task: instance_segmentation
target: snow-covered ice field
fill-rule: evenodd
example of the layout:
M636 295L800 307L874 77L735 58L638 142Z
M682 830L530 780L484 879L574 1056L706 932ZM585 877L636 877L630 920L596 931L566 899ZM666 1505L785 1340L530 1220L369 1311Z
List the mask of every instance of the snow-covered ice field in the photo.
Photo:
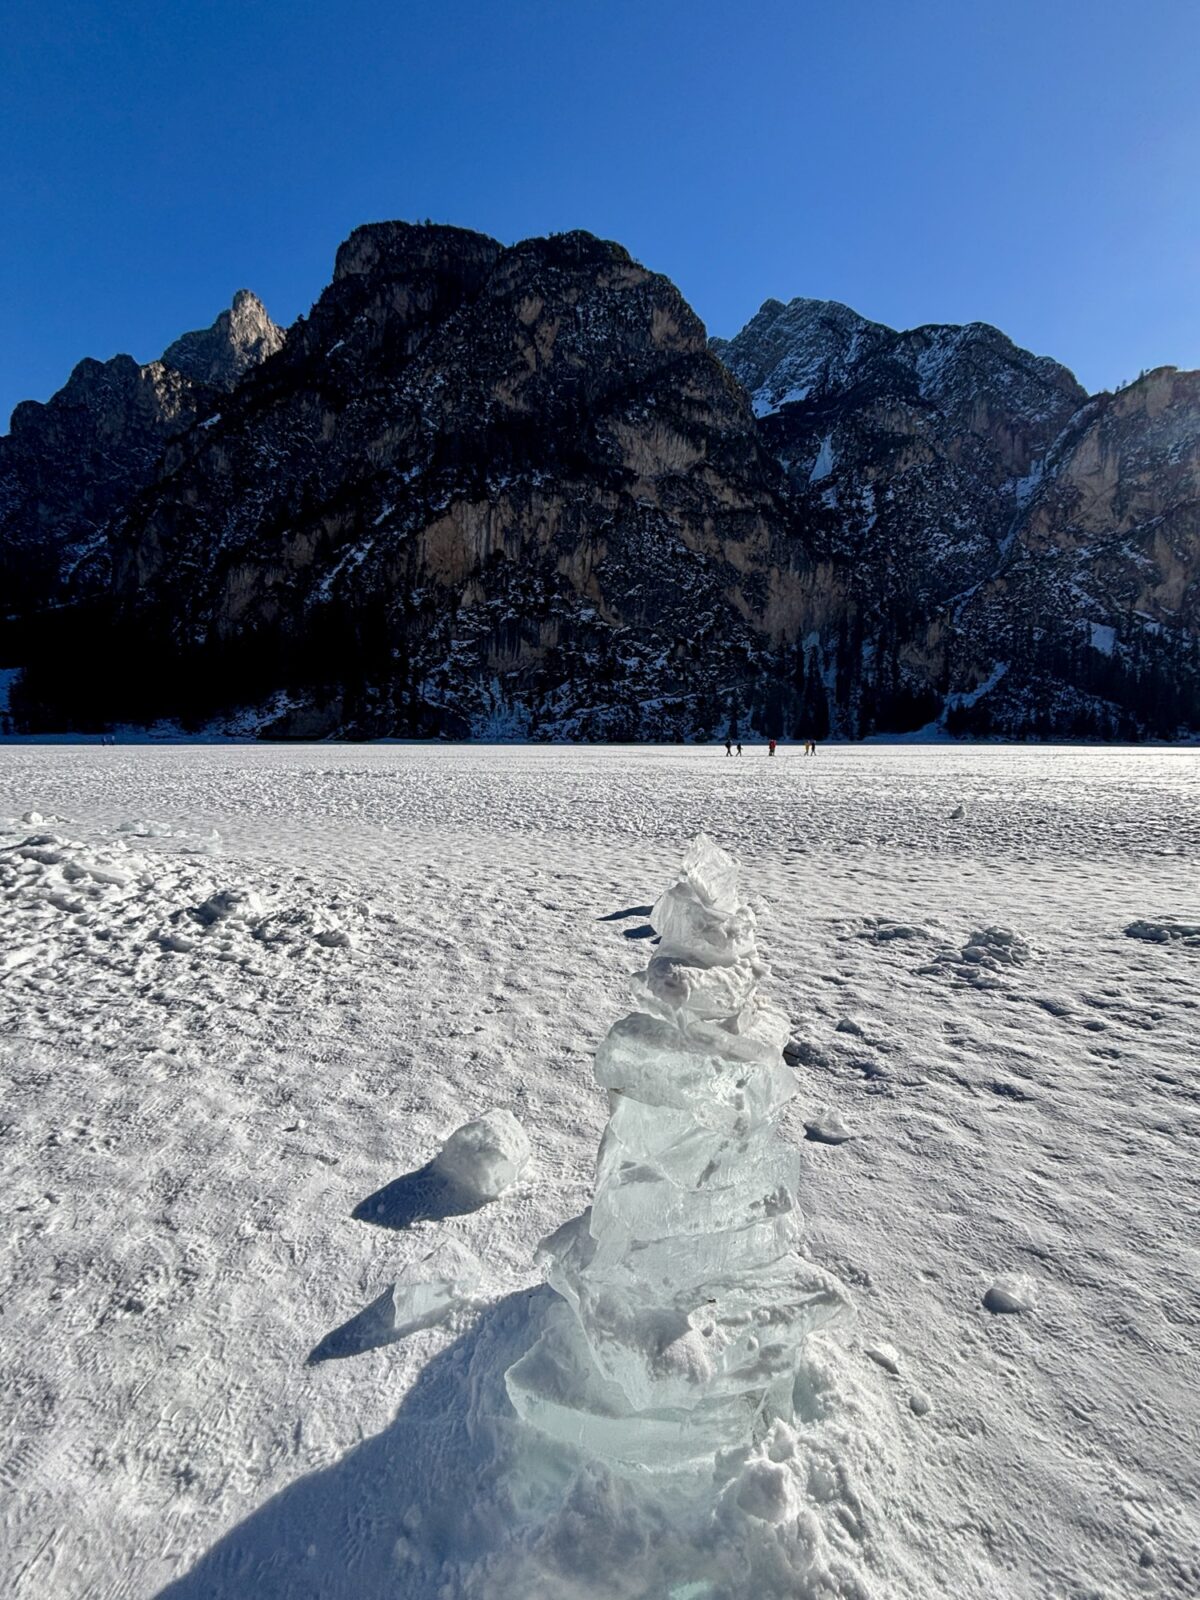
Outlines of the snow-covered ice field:
M495 1540L493 1472L472 1425L526 1335L537 1240L587 1204L606 1101L591 1079L591 1052L627 1003L622 979L646 960L647 910L702 827L742 859L774 1001L789 1013L799 1090L782 1127L804 1150L808 1251L850 1287L858 1317L830 1364L811 1514L831 1557L796 1594L1097 1600L1200 1592L1200 751L826 746L815 757L687 748L33 746L0 745L0 1145L6 1225L0 1255L0 1590L19 1599L450 1600L469 1586L458 1565ZM532 1138L535 1160L514 1190L479 1210L443 1216L423 1169L456 1126L497 1106L513 1110ZM398 1342L379 1344L358 1314L447 1235L466 1243L487 1265L478 1305ZM582 1536L580 1573L546 1594L644 1596L645 1550L617 1524L603 1562Z

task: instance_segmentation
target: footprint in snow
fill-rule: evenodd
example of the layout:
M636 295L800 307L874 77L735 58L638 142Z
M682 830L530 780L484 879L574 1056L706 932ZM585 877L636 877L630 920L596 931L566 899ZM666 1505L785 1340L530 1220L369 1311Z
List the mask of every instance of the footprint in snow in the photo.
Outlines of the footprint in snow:
M1036 1303L1036 1291L1032 1279L1023 1274L1008 1274L997 1277L983 1296L983 1306L992 1314L1017 1314L1034 1310Z
M899 1376L901 1369L901 1361L898 1353L893 1346L882 1342L865 1348L865 1353L874 1363L893 1376Z
M963 962L995 970L1004 967L1018 967L1024 965L1031 957L1031 948L1019 935L1006 928L991 926L972 934L961 951L961 958Z
M805 1140L831 1145L840 1145L855 1137L837 1115L832 1113L823 1113L814 1119L805 1123Z

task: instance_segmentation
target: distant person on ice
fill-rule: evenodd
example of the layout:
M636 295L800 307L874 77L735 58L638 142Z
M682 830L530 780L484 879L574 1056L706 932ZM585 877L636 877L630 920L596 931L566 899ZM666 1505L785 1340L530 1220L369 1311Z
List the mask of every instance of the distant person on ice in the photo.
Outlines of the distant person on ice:
M776 753L776 740L772 737L769 741L768 751L769 749L769 755L773 757Z
M727 738L725 742L725 748L726 756L729 757L732 755L732 742L730 738Z
M739 741L736 746L736 753L738 757L741 757L743 753L743 747L741 742Z

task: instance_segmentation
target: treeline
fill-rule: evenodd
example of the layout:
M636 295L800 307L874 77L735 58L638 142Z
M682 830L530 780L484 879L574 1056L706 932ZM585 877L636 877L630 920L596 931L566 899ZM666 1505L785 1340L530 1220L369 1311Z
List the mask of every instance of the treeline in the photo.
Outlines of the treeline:
M263 624L232 637L195 639L148 613L120 613L107 600L75 605L0 630L0 658L26 668L11 690L9 720L15 731L106 732L117 722L143 726L170 719L192 733L252 706L304 706L304 728L347 738L401 737L466 739L491 726L531 740L564 737L619 742L768 738L804 740L910 733L936 723L956 737L1112 740L1171 739L1200 726L1200 639L1181 631L1158 630L1132 615L1113 631L1110 650L1097 648L1081 625L1031 626L1010 641L1014 657L1002 682L972 704L950 693L974 657L970 640L945 639L937 676L907 659L900 628L849 616L832 633L766 652L723 641L716 621L666 650L635 633L563 614L558 643L541 643L547 597L532 607L433 607L375 595L333 601L306 614L301 627Z

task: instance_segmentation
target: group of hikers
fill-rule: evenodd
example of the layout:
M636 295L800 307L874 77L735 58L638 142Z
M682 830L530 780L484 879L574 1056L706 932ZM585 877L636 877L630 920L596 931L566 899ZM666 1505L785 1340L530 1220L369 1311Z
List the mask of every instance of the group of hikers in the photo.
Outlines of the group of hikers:
M816 750L816 740L806 739L803 742L803 752L805 756L815 756ZM734 755L735 742L728 736L725 741L725 749L727 757ZM773 757L777 750L777 740L773 737L768 740L768 754ZM736 741L736 754L739 758L743 753L743 743Z

